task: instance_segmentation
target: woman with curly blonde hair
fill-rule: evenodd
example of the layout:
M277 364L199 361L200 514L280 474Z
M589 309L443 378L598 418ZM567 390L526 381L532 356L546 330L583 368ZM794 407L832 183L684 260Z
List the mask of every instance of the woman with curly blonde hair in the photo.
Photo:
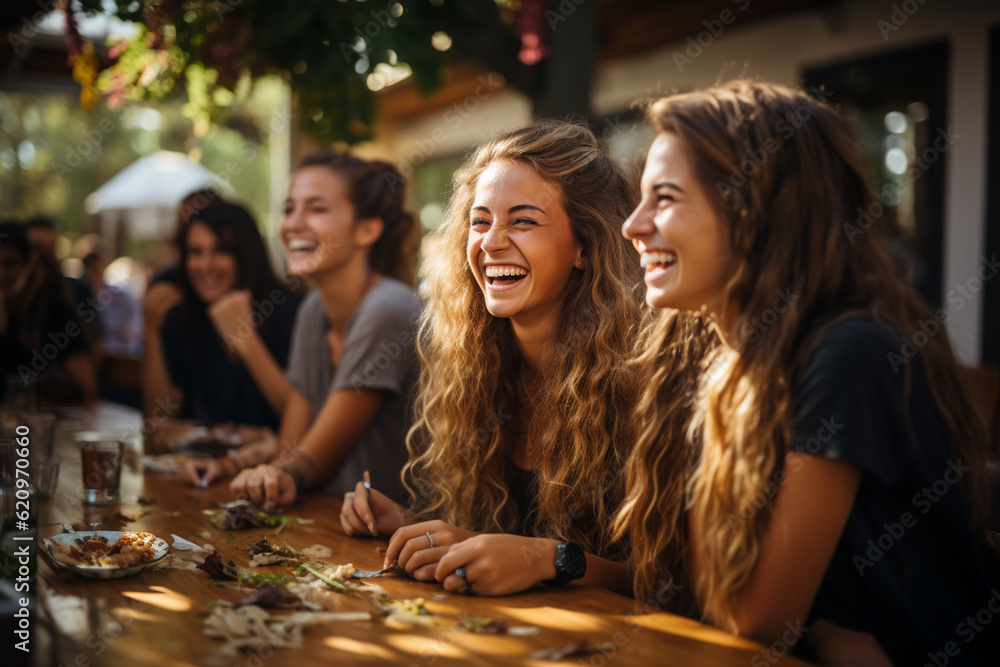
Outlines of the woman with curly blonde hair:
M427 305L421 320L418 350L422 366L414 426L407 437L411 458L403 475L415 501L409 512L360 486L345 498L342 522L347 533L394 532L385 562L396 560L419 579L443 581L445 589L496 595L520 591L540 582L560 584L572 579L624 590L628 584L624 566L604 559L620 555L609 542L607 529L622 492L619 473L632 439L629 412L637 388L624 365L641 318L641 296L636 289L641 276L618 229L636 200L634 186L589 129L564 122L542 122L506 134L481 146L457 176L445 222L428 237L422 269Z
M640 251L649 305L665 309L664 318L701 317L722 341L704 371L705 355L676 356L677 349L711 344L703 340L651 339L645 356L649 381L638 405L644 426L626 469L630 495L616 521L618 535L630 532L638 593L652 596L687 568L703 618L721 627L790 649L801 638L823 664L887 665L945 664L959 652L966 664L1000 664L991 629L972 630L977 612L994 603L980 544L987 536L984 448L986 437L944 331L945 310L929 311L909 284L879 225L854 233L858 213L879 210L860 167L849 126L833 109L801 92L770 84L735 82L721 87L664 98L652 104L648 114L657 133L641 180L642 201L622 229ZM700 389L687 406L663 393L663 387L700 376ZM684 363L659 367L664 354Z

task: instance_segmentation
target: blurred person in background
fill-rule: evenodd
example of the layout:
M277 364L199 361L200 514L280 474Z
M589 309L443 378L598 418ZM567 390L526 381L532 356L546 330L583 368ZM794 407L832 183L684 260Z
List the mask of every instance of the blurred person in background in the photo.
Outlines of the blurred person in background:
M416 375L414 340L421 304L411 288L419 238L419 223L405 207L405 180L394 166L381 161L367 161L343 152L321 152L306 157L291 181L280 231L291 274L314 288L305 299L295 324L288 374L293 390L283 414L279 438L263 438L259 444L231 452L230 456L189 462L184 472L188 482L204 487L220 477L235 475L229 487L236 496L246 496L269 511L279 505L287 505L314 488L335 496L353 488L363 472L368 470L390 497L404 498L400 473L405 461L405 435L409 426L409 397Z
M69 289L71 304L81 322L87 330L90 338L92 351L95 353L94 360L95 367L99 366L102 352L100 344L104 337L103 323L99 317L86 317L82 313L93 301L94 293L84 281L75 277L63 275ZM38 215L27 220L24 225L25 234L30 245L39 250L50 258L53 265L61 273L59 261L56 251L56 242L59 235L56 223L50 216Z
M178 207L174 234L163 242L170 256L165 267L158 271L149 281L149 288L152 292L152 287L161 283L180 288L182 271L180 262L182 237L188 224L196 215L209 206L227 202L214 190L202 189L190 193L181 200Z
M106 258L98 249L87 254L82 260L84 268L83 280L95 295L96 302L94 309L103 323L104 337L102 341L104 354L113 356L136 358L141 355L142 344L142 326L141 309L137 299L128 288L116 284L108 285L104 278L108 265Z
M31 245L26 228L11 221L0 222L0 352L0 373L20 376L23 381L33 378L37 380L42 400L48 403L92 403L97 397L97 381L89 333L75 315L67 285L56 265L54 256Z
M283 371L287 364L294 321L301 298L284 287L273 272L263 240L251 215L241 206L219 202L193 214L179 238L181 251L180 289L165 283L156 284L147 296L143 375L144 404L148 416L193 418L212 425L227 422L275 428L292 388ZM174 289L174 293L165 293L154 308L147 307L155 288Z

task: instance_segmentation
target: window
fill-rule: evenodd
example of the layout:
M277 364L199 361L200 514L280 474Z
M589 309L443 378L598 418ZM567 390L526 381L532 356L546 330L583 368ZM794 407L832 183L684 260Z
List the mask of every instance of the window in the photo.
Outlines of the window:
M833 95L829 99L853 123L865 172L873 192L891 214L884 221L896 221L895 232L900 244L912 260L912 280L930 305L941 306L943 214L945 161L949 145L946 119L948 48L947 42L936 42L928 45L805 70L803 78L806 90L821 89Z

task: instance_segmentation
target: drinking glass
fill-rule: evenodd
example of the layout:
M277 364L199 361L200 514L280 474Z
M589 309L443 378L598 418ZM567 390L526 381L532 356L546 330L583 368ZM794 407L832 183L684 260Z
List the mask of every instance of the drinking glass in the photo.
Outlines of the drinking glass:
M124 447L123 441L85 441L81 443L82 470L84 494L84 501L89 504L110 504L118 502Z
M36 488L40 499L49 499L53 497L57 486L61 460L54 456L41 457L35 464L34 469L34 484Z

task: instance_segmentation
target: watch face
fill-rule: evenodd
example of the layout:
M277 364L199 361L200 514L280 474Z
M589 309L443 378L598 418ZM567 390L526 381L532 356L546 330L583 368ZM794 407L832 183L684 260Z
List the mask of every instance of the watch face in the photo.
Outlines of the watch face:
M578 579L584 576L586 572L586 557L582 548L578 544L568 542L559 545L563 562L563 569L568 576L572 579Z

